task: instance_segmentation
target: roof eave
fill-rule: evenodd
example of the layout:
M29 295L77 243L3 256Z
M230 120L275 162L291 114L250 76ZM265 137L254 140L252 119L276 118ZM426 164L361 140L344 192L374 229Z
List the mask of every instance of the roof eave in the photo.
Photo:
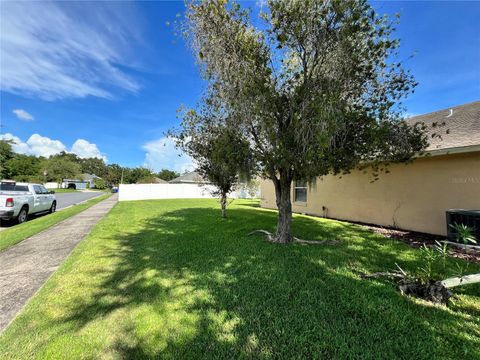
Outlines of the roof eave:
M476 152L480 152L480 144L478 145L471 145L458 147L446 148L430 150L421 155L417 155L416 157L435 156L437 156L455 154L469 153Z

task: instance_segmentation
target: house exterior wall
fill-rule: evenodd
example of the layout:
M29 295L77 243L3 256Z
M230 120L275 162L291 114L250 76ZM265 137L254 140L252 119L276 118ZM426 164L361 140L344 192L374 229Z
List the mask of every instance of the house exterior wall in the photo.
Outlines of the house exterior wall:
M368 223L434 234L446 235L446 218L445 211L449 209L480 209L480 152L470 153L419 158L410 164L398 164L390 166L390 173L380 175L380 179L372 183L371 173L365 174L358 170L342 177L330 175L325 176L309 187L305 204L294 201L294 189L292 184L292 203L294 212L303 213L337 219ZM261 185L261 206L267 208L276 208L274 188L271 180L262 180Z

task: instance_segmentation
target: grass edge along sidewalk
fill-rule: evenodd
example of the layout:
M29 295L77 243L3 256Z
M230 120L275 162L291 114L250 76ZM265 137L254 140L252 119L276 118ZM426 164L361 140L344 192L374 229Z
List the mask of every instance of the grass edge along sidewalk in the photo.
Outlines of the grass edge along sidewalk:
M48 216L42 216L26 222L22 224L16 225L0 232L0 252L24 240L29 237L47 229L79 213L104 200L113 194L107 194L99 196L76 205L71 206Z

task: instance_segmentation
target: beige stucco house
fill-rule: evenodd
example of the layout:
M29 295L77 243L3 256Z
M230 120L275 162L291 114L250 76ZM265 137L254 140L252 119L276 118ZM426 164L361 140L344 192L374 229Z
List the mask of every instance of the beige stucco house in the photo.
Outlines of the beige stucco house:
M480 209L480 101L475 102L410 118L407 122L424 122L428 124L446 122L444 129L449 129L448 134L443 134L441 139L433 139L428 149L430 155L419 157L410 164L398 164L390 166L390 173L381 175L379 180L372 182L371 174L357 171L342 177L330 175L318 179L315 184L309 186L301 182L294 183L292 187L292 203L294 212L358 222L442 235L447 233L445 212L450 209ZM261 182L261 206L267 208L276 208L273 184L267 179Z

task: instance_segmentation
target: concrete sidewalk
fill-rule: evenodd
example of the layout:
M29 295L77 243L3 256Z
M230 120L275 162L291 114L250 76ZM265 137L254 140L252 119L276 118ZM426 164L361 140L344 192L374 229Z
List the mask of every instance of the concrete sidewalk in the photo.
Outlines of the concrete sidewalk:
M17 314L66 258L74 248L91 230L100 219L116 204L119 195L115 195L66 220L15 245L0 253L0 334Z

